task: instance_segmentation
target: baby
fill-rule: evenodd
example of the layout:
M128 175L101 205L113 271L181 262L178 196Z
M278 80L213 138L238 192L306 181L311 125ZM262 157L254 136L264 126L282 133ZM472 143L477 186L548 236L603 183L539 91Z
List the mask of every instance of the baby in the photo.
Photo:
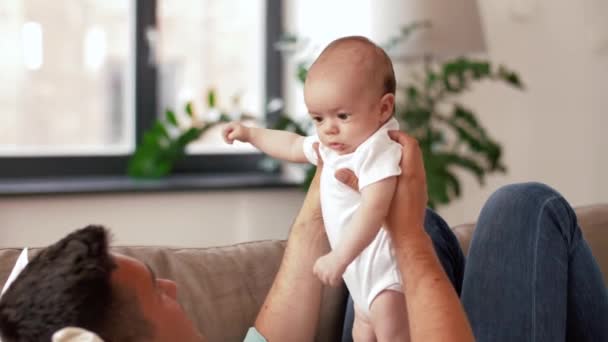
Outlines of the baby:
M310 162L316 165L318 161L312 144L319 142L319 153L324 165L321 177L321 205L324 222L332 251L316 260L313 271L323 283L336 287L343 278L355 303L355 319L352 333L356 341L403 341L409 339L406 305L389 235L382 227L396 186L396 178L400 173L401 146L389 138L388 131L398 129L398 122L393 118L396 82L391 61L382 49L364 37L346 37L334 41L327 46L311 66L304 85L304 99L316 129L316 135L305 137L289 132L244 126L237 122L228 123L223 131L224 140L231 145L236 140L250 143L272 157L292 162ZM336 180L335 171L344 168L352 170L358 178L359 193Z

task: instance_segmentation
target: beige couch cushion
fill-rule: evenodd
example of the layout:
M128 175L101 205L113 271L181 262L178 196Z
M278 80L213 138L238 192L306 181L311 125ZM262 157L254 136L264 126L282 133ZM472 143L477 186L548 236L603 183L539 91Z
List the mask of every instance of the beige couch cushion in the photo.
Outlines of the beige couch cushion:
M0 290L2 289L10 273L13 268L18 257L21 252L21 249L6 248L4 249L0 249Z

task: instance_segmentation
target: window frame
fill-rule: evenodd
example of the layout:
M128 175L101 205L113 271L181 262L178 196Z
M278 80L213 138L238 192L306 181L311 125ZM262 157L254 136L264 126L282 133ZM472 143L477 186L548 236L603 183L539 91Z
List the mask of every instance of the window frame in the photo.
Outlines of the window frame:
M0 157L0 179L57 178L83 176L110 176L127 175L127 165L131 155L101 156L84 155L80 156L12 156ZM147 28L157 28L157 0L134 0L135 8L135 20L134 87L135 135L136 143L141 141L145 131L152 126L158 116L157 107L158 71L156 65L148 63L151 51L145 36ZM219 154L189 155L173 167L172 175L189 174L250 173L269 173L260 169L259 165L264 156L259 153L241 153L237 154ZM282 83L283 61L279 52L274 47L274 43L279 40L283 33L282 21L283 7L283 0L266 0L265 33L265 103L274 98L282 98ZM275 121L278 114L265 113L268 124Z

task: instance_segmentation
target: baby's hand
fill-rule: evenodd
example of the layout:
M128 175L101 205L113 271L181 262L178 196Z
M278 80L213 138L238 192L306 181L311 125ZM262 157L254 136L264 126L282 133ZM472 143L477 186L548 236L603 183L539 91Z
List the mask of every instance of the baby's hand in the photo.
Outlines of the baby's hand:
M341 282L343 273L345 272L346 267L341 265L343 264L337 260L335 253L331 252L319 258L315 263L313 269L313 273L320 279L322 283L333 287L337 287Z
M222 135L226 143L231 144L236 140L244 142L248 142L250 135L250 129L239 122L230 122L223 128Z

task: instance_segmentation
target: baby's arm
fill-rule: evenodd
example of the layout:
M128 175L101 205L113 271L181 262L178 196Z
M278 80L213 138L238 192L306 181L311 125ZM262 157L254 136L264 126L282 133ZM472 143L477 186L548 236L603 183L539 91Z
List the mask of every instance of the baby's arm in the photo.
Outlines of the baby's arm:
M308 161L304 153L303 147L304 137L291 132L244 126L239 122L231 122L224 127L222 134L227 143L231 144L236 140L250 143L263 152L274 158L285 160L291 162L296 162L303 163Z
M342 276L347 266L371 243L378 233L386 218L391 201L395 189L397 177L393 176L369 185L361 190L362 197L360 206L352 217L347 227L344 228L346 233L344 239L328 254L320 258L315 265L314 271L324 283L334 286L339 284Z

